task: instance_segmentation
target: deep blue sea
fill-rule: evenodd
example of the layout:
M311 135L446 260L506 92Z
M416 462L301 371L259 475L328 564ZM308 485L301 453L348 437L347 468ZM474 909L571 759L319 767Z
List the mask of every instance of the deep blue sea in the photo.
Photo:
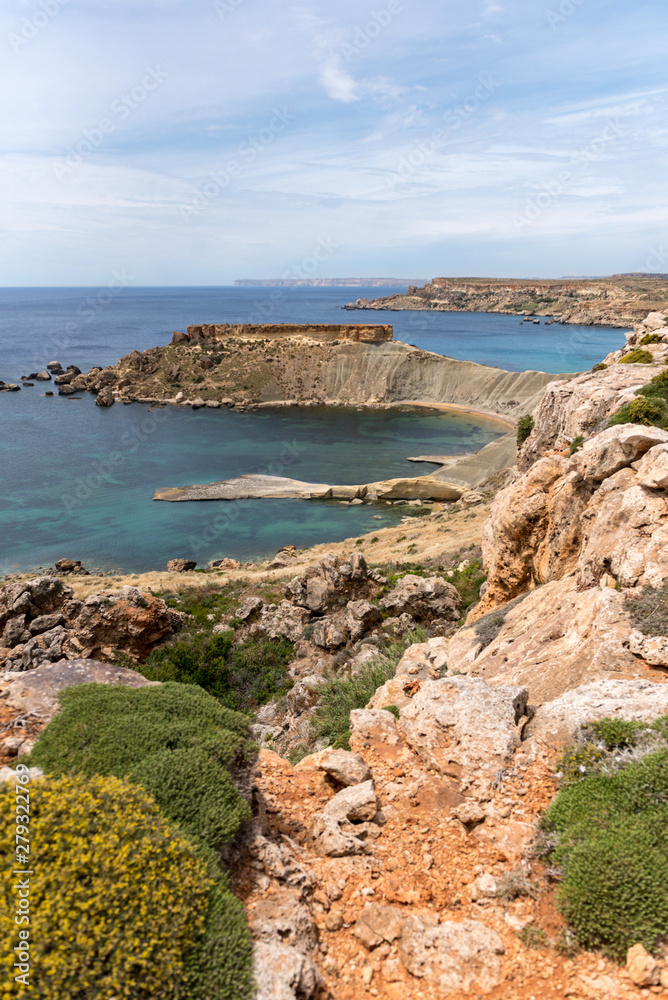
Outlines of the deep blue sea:
M241 413L169 408L151 410L139 404L104 409L94 406L94 396L44 398L46 383L14 393L0 393L0 574L49 565L62 556L83 560L90 567L139 571L163 568L169 558L185 556L201 564L225 556L246 560L267 556L286 544L304 546L351 537L396 522L404 511L383 505L343 506L336 503L267 500L235 502L164 503L151 500L156 487L215 481L243 473L266 472L312 481L354 483L431 471L435 467L405 461L415 454L458 454L479 449L500 432L490 421L425 410L368 411L310 408ZM377 297L397 290L376 288L124 288L122 282L106 289L0 289L0 379L10 383L54 360L82 368L112 364L129 351L167 343L173 330L207 322L392 322L395 338L435 352L513 370L535 369L553 373L585 370L624 341L621 329L521 324L517 317L474 313L346 312L340 306L359 297Z

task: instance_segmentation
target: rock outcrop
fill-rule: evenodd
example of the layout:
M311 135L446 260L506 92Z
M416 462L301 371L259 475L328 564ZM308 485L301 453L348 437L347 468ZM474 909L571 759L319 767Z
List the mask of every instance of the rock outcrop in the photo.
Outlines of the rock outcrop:
M137 660L145 659L152 650L182 627L184 616L168 608L164 602L150 594L142 594L134 587L125 587L115 594L95 594L83 601L75 600L73 591L57 577L41 577L28 581L0 587L0 670L27 670L46 663L79 658L112 661L119 651Z

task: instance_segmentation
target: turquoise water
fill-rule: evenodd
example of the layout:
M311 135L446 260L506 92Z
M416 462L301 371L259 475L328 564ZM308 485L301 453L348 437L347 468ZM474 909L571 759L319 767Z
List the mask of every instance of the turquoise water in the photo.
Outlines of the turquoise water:
M302 546L352 537L398 521L403 509L376 505L349 507L334 503L268 500L234 502L164 503L151 500L156 488L225 479L243 473L262 472L318 482L357 483L433 471L434 466L406 462L408 455L456 454L478 450L500 432L490 421L425 410L379 411L309 408L242 413L132 406L96 407L92 396L44 398L44 384L20 392L0 395L0 573L52 564L62 556L81 559L91 567L144 571L163 567L170 558L185 556L202 563L225 556L246 560L267 556L286 543ZM113 363L129 350L167 343L173 329L207 321L346 322L392 322L396 337L434 351L515 369L534 368L557 372L587 368L624 339L619 330L519 325L517 318L485 314L341 312L340 305L360 295L384 295L384 289L121 289L0 289L0 378L9 383L55 359L83 368Z

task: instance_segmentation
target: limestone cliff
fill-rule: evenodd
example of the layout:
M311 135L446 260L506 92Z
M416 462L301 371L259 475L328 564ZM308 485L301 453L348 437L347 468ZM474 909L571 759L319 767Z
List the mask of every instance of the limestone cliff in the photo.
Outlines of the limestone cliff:
M436 278L421 288L410 286L404 294L398 293L374 300L360 299L346 305L347 309L466 311L500 312L552 317L559 322L576 324L624 326L636 323L651 310L664 309L668 306L668 280L663 276L628 274L599 279L521 280L517 279L451 278Z

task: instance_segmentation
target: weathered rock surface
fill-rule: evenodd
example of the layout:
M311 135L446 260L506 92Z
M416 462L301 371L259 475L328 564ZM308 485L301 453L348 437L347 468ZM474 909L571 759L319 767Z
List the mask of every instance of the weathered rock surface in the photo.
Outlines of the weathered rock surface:
M93 659L81 658L60 661L56 663L47 663L27 672L8 672L0 675L0 695L4 706L14 709L18 714L31 717L46 725L59 711L59 694L67 688L89 683L123 685L137 688L155 684L136 672Z
M501 962L499 956L504 953L503 943L499 935L479 921L465 920L458 923L448 921L436 926L416 916L411 916L405 922L400 941L399 950L402 963L413 976L425 979L446 993L479 991L486 994L501 983Z
M456 676L428 682L401 712L399 728L422 761L442 774L457 778L473 796L484 800L489 797L491 783L520 744L520 721L527 716L528 689L521 687L499 685L491 686L479 680L463 676Z
M179 558L177 559L169 560L167 564L167 570L170 572L176 572L180 573L193 571L197 565L196 561L190 560L183 558Z
M380 600L381 605L395 615L408 613L417 618L426 619L431 617L448 621L457 621L461 614L461 598L456 588L439 577L422 577L408 574L398 580L393 590Z
M555 746L562 745L571 741L582 724L606 717L651 722L668 713L668 683L657 683L645 679L631 680L598 680L567 691L558 698L540 706L527 728L527 733L533 737L538 737Z
M149 594L141 594L136 588L124 587L118 593L92 595L82 602L73 599L73 592L57 577L42 577L29 581L0 587L0 669L26 670L44 663L70 658L113 660L119 650L137 659L144 659L156 646L182 627L184 615L169 609L163 601Z
M381 709L389 705L393 705L400 709L407 705L426 681L438 679L447 666L447 656L448 640L441 637L434 637L426 642L413 644L407 649L396 668L395 675L377 689L367 706L372 709Z
M320 757L319 766L327 773L337 781L347 786L355 785L368 781L371 777L371 772L361 755L343 750L328 750Z

